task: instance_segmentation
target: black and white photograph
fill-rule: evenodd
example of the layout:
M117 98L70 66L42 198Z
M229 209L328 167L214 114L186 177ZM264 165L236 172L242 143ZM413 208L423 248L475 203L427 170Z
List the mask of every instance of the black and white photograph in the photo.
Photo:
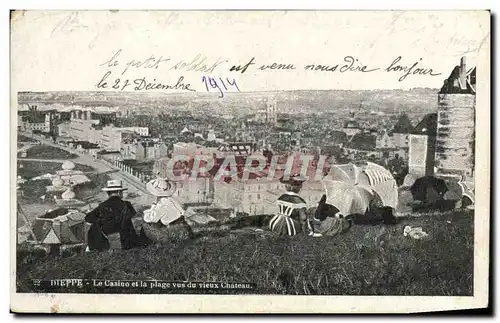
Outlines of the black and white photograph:
M484 11L55 11L11 11L11 312L149 313L165 312L286 313L290 311L360 313L444 310L486 307L488 302L489 252L489 156L490 12ZM331 296L331 306L322 309L320 296ZM169 310L161 306L162 300L176 299ZM302 306L290 295L303 297ZM116 301L116 306L106 308L105 302Z

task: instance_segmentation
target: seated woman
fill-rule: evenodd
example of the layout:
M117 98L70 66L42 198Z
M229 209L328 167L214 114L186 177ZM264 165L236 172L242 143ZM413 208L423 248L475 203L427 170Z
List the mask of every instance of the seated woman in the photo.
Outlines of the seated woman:
M179 233L180 231L185 232L190 239L195 235L184 217L185 211L181 203L174 198L173 196L176 191L176 185L175 183L162 178L157 178L147 183L146 187L148 191L157 198L157 203L152 205L151 208L144 211L144 221L157 229L171 229Z
M298 175L294 175L288 180L281 179L281 182L286 184L286 192L277 199L276 204L278 207L278 213L270 220L269 227L271 231L279 235L284 235L293 236L300 233L305 234L306 232L306 220L307 216L306 211L306 203L304 199L298 195L304 181L302 177Z
M319 202L318 207L309 210L308 225L310 231L309 235L314 237L329 236L340 234L348 230L351 226L351 219L344 217L336 207L326 203L326 195L323 195Z

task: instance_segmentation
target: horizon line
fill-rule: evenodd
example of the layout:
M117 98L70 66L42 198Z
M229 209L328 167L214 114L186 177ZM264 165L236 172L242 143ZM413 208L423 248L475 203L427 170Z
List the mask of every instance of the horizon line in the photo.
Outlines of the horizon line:
M196 95L218 95L214 92L205 92L201 91L197 92L193 92L181 91L177 92L147 91L116 91L94 90L49 90L47 91L18 91L17 94L22 94L32 93L36 94L49 93L64 93L79 92L88 93L90 92L120 94L118 93L129 94L135 93L140 94L165 95L185 95L189 94ZM409 91L421 89L434 90L438 90L441 88L433 87L425 87L402 88L384 88L362 89L294 89L272 90L264 90L246 91L230 92L224 93L227 95L259 93L285 92L306 91L319 91L323 92L334 91L368 91L366 92L375 91Z

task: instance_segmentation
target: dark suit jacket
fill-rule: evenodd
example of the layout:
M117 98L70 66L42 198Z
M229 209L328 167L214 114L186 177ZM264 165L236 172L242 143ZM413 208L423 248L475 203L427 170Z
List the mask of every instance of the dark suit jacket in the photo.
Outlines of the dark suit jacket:
M134 227L131 219L136 213L130 202L122 200L120 197L112 196L107 200L98 205L96 208L87 214L85 220L93 225L89 231L88 242L90 249L99 250L106 249L105 242L102 242L103 238L99 236L99 229L106 235L115 233L119 233L122 247L124 249L129 249L138 245L139 239Z

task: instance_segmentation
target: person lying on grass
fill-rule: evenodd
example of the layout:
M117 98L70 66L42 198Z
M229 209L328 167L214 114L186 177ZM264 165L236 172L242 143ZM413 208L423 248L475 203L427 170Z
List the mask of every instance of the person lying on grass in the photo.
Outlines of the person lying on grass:
M332 236L340 234L348 230L352 225L353 217L346 217L333 205L326 203L326 195L323 195L319 202L317 207L310 208L307 213L308 213L307 223L309 230L309 235L315 237L328 236Z
M394 210L390 207L384 206L380 199L374 199L367 211L363 214L350 214L346 215L342 214L338 208L328 203L326 195L323 195L317 206L309 209L308 212L308 226L310 229L310 235L315 237L324 236L332 236L346 232L355 224L367 224L374 225L378 224L393 225L397 223L397 220L394 215Z

